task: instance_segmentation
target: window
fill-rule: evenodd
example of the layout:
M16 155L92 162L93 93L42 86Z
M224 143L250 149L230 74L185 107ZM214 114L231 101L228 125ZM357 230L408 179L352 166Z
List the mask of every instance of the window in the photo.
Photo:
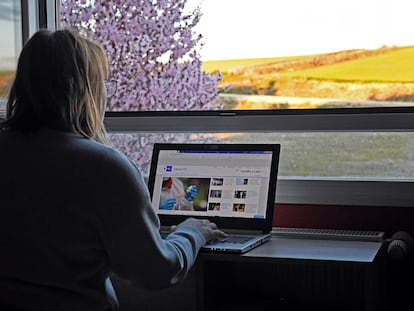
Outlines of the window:
M55 28L56 22L56 16L55 11L56 5L54 0L41 0L37 1L23 0L19 1L9 0L5 0L0 2L0 41L2 48L0 51L0 120L4 117L7 98L12 82L17 64L18 57L24 42L39 28L44 27Z
M414 83L414 73L412 59L414 54L413 39L410 33L414 23L410 17L408 4L402 0L398 0L391 6L389 1L356 0L327 2L322 0L310 1L302 0L282 1L260 0L252 2L232 0L221 1L215 0L209 1L189 0L194 7L199 2L204 13L198 25L198 31L204 35L204 45L201 50L204 68L209 71L220 70L224 75L223 83L231 82L234 86L223 100L233 109L278 109L313 108L384 107L413 106ZM228 13L237 7L237 15Z
M217 139L225 141L281 142L282 146L279 183L276 201L284 203L374 205L379 206L410 206L414 196L407 187L411 187L414 174L412 144L414 107L410 101L412 79L399 77L395 84L404 86L404 92L393 97L389 104L390 96L379 98L370 94L367 101L357 104L348 97L338 105L338 98L331 98L316 110L311 99L305 99L305 105L297 105L299 109L284 109L293 107L286 101L290 95L283 96L280 81L295 79L296 83L322 81L321 75L326 74L321 68L317 71L308 68L288 70L280 74L281 80L265 80L264 84L254 87L239 84L217 98L229 96L219 109L204 110L195 105L185 111L160 105L161 109L145 109L145 105L134 111L124 112L116 106L107 113L106 122L115 143L136 161L144 161L134 157L137 150L145 150L150 155L152 142L160 138L164 141ZM384 21L373 10L388 7L385 1L373 2L369 0L329 4L325 2L289 1L295 11L283 12L281 6L273 10L265 7L259 13L254 10L261 5L280 2L261 0L247 3L251 9L249 14L244 17L250 28L243 38L239 38L229 19L221 16L230 10L227 6L246 5L232 0L201 1L201 9L214 5L221 7L214 19L222 30L216 37L223 41L220 51L226 51L237 40L244 41L244 51L252 44L255 36L262 37L262 43L274 39L282 44L284 36L294 43L304 41L309 46L315 46L315 51L297 53L298 56L317 55L335 51L317 50L315 34L320 34L326 42L333 41L333 36L341 38L349 37L367 28L376 34L396 33L403 29L411 29L411 18L402 18L409 10L404 1L392 8L395 12L388 11L389 17L400 16L395 23L388 19L389 30L381 33L376 26ZM383 56L390 52L410 50L410 37L406 41L394 42L383 42L375 46L365 46L363 40L351 48L376 51ZM320 33L310 33L301 39L298 33L291 35L288 31L310 31L311 27L292 27L311 14L309 5L321 8L312 20L319 26ZM252 17L256 14L263 14L263 18L282 19L286 14L291 17L279 28L266 26L254 31ZM245 102L245 94L267 99L279 93L284 101L262 109L264 105L250 102L241 110L239 104ZM332 16L324 19L321 12L328 8L348 12L338 20ZM118 88L119 95L138 94L141 88L121 84ZM282 57L287 63L290 57L262 48L272 54L257 55L254 61ZM225 79L233 74L224 61L219 65L223 75L222 83L228 83ZM328 33L334 23L338 23L349 32L345 35L338 33ZM203 70L210 70L214 80L216 62L205 61ZM325 84L325 89L330 90L347 83L336 77L333 84ZM230 93L237 89L242 91L236 103ZM210 26L212 22L205 12L201 19L198 30L202 31L202 20L207 19ZM368 15L379 19L373 24L366 24ZM212 37L206 34L204 47L206 51ZM149 161L140 163L144 173ZM235 55L228 57L245 59L249 56ZM115 36L117 32L105 31L106 35ZM256 71L243 72L245 78ZM313 64L324 61L314 57ZM365 15L363 10L366 6L371 10ZM274 18L264 13L274 11ZM348 21L358 24L357 30L352 29L354 25ZM195 1L188 1L188 5L197 5ZM337 47L336 51L347 50L343 47ZM361 83L365 86L375 79ZM105 22L105 18L100 16L99 22ZM153 53L150 49L139 53ZM117 80L119 72L115 70L114 75ZM340 65L336 70L345 69ZM120 77L128 81L129 77ZM182 103L182 107L191 107Z
M2 118L4 112L7 95L13 78L15 69L17 62L18 53L20 52L22 44L21 11L20 2L11 0L5 0L0 3L0 44L2 47L0 50L0 118Z

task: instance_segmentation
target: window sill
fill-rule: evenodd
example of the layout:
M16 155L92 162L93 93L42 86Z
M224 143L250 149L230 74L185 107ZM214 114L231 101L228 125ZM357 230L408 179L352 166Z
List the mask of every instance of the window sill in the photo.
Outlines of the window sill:
M386 180L335 178L312 178L306 179L298 177L279 177L276 192L276 203L297 204L345 205L366 206L389 207L414 207L414 203L413 180Z

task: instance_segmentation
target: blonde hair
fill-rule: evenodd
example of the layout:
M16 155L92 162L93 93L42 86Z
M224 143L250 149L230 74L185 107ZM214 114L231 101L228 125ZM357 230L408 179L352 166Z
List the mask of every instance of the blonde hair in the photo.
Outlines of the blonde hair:
M104 49L98 44L92 41L79 37L78 45L86 45L80 49L85 53L84 57L86 65L86 74L85 78L86 88L84 96L78 105L73 105L71 111L74 129L83 135L103 143L107 143L106 133L103 122L105 112L106 96L105 88L102 80L108 75L108 67L107 58ZM81 113L84 109L85 113ZM82 115L82 119L78 117Z
M25 45L20 55L15 78L8 98L6 121L1 124L0 128L11 128L27 132L36 130L42 127L47 127L79 133L83 136L109 145L104 124L104 118L106 102L106 95L104 80L108 74L108 64L106 54L102 46L97 42L82 36L74 30L65 29L56 31L40 30L35 33Z

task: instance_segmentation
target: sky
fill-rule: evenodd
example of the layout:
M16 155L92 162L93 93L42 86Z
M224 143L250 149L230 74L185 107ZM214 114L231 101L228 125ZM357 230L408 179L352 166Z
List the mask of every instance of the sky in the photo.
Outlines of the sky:
M290 56L316 54L358 48L375 49L384 45L393 46L401 46L414 45L414 1L410 0L187 0L187 8L196 7L199 3L203 15L195 31L203 36L204 45L200 52L202 61L212 60ZM6 64L5 57L15 57L16 51L20 49L16 44L14 23L3 14L12 9L15 0L0 0L0 68Z
M393 46L401 46L414 45L414 1L410 0L187 0L188 8L194 7L200 4L203 15L195 32L202 34L204 45L201 51L201 60L215 60L245 58L271 57L305 55L330 52L356 48L375 49L384 45Z

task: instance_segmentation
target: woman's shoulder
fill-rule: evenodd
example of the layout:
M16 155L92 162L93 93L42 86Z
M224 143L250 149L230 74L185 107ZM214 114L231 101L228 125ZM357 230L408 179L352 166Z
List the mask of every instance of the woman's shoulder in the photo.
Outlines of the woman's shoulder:
M71 161L80 164L80 166L98 169L103 168L106 170L111 170L111 168L131 170L131 169L136 170L135 164L123 153L112 146L106 145L74 133L57 131L47 131L39 138L38 143L45 146L48 145L49 150L54 149L54 152Z
M82 150L89 154L90 157L94 158L98 161L113 162L114 164L117 163L129 166L134 163L122 152L115 147L106 145L89 139L84 138L80 143Z
M108 182L110 180L124 184L125 181L132 184L141 179L142 175L139 169L133 161L129 157L119 150L111 146L109 146L93 141L94 140L83 139L82 141L77 143L81 146L76 152L80 161L85 161L80 165L90 172L95 172L94 174L105 180Z

